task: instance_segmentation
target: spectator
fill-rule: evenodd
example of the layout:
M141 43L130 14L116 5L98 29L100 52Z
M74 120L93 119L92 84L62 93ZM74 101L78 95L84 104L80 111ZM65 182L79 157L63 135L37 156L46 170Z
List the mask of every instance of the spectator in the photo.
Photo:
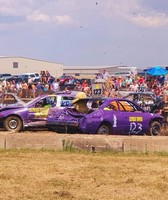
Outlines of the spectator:
M132 91L137 92L138 90L139 85L138 85L136 81L134 81L133 84L130 85L129 90Z
M75 86L74 89L76 91L82 91L82 86L79 81L77 81Z
M132 78L129 76L128 76L125 81L126 83L126 88L129 88L132 83Z
M163 100L166 102L168 102L168 83L166 82L165 81L163 88Z
M122 77L120 75L116 80L116 86L117 90L121 90L122 86Z
M109 97L109 95L110 95L108 90L106 88L103 92L103 96L105 97Z
M55 92L59 91L59 82L57 82L56 78L51 85L52 90Z
M102 74L101 74L103 79L107 81L110 76L109 75L107 71L105 70L103 70Z
M47 84L50 78L50 74L49 71L46 71L46 82Z
M68 89L66 86L63 92L63 93L68 94L70 94L71 93L69 89Z
M86 93L87 96L91 96L91 89L88 85L88 83L86 83L85 86L82 91Z
M2 97L3 99L6 92L6 89L4 84L2 84L1 93L2 93Z
M46 91L48 91L50 86L49 85L47 82L45 85Z
M36 87L38 90L42 90L42 86L41 82L38 82L36 86Z
M102 78L101 74L99 73L97 73L95 78L97 79Z
M28 83L28 93L30 98L35 98L36 89L36 85L35 87L34 83L30 83L29 85Z
M30 75L28 78L28 84L31 84L33 81L32 77Z
M40 74L40 81L41 83L45 83L45 78L46 74L45 76L45 71L41 71Z
M156 96L160 96L161 95L161 91L160 87L155 84L153 88L153 92L155 95Z
M88 81L84 80L81 86L82 88L82 92L86 86L88 86L87 82Z
M21 86L22 89L21 90L19 96L22 98L26 98L27 96L27 92L28 86L26 82L24 81L22 81Z
M144 82L143 84L139 85L138 90L139 92L143 92L147 90L148 88L146 83Z
M107 88L109 88L110 82L110 77L109 73L105 70L103 70L102 75L101 73L102 78L107 82L105 83Z

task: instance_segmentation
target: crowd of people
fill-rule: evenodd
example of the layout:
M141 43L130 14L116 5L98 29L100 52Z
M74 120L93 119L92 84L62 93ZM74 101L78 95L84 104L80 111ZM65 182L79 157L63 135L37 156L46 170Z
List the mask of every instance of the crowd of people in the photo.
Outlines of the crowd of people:
M119 77L111 76L105 69L102 73L98 73L95 77L94 81L89 81L85 79L81 81L76 79L71 87L66 83L61 89L60 87L59 81L56 77L51 83L50 78L51 74L47 71L40 71L40 78L39 82L35 83L32 80L27 83L25 81L19 82L11 81L9 82L4 80L0 84L0 92L12 92L17 93L18 96L22 98L33 98L43 93L50 93L57 92L61 90L64 92L70 92L70 90L81 91L85 92L87 96L92 96L92 86L91 82L93 83L97 79L103 80L101 82L103 90L103 96L114 97L118 96L119 92L124 90L129 91L148 91L153 92L155 96L163 96L165 101L168 101L168 83L165 79L165 76L139 76L135 74L131 74L130 76L125 77L117 76Z
M49 72L50 71L41 71L40 73L40 77L38 81L34 82L30 77L26 83L26 80L19 81L11 80L13 81L8 81L8 79L1 80L0 83L0 92L4 93L8 92L15 93L21 98L34 98L39 95L46 92L55 92L59 90L59 84L57 80L57 78L51 81L51 76ZM52 78L53 79L53 76Z
M118 92L119 91L123 91L123 90L136 92L140 91L142 92L146 91L147 92L152 92L156 97L158 96L162 96L166 102L167 100L168 102L168 83L165 76L140 76L142 75L138 76L137 74L132 74L129 76L125 77L117 76L119 77L111 76L106 71L105 69L101 74L97 74L96 78L98 79L101 78L105 80L105 81L103 84L104 96L110 96L112 97L117 96Z

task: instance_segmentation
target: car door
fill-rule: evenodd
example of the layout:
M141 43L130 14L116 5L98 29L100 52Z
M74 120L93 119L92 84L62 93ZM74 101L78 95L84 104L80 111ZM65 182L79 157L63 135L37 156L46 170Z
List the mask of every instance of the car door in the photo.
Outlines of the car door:
M35 124L40 125L44 125L46 122L49 110L49 108L55 105L56 105L57 97L55 96L49 96L45 97L37 101L33 106L28 109L29 111L29 123L34 126Z
M120 116L119 114L121 124L120 126L122 135L123 134L132 134L136 135L141 134L145 132L148 126L149 122L149 120L148 113L146 113L137 105L132 102L125 100L120 100L118 101L120 112Z
M125 131L125 126L128 124L124 122L123 119L122 114L124 114L120 111L118 103L116 100L112 100L111 102L106 105L103 109L104 120L107 121L109 121L112 125L112 130L113 134L122 133L124 129Z

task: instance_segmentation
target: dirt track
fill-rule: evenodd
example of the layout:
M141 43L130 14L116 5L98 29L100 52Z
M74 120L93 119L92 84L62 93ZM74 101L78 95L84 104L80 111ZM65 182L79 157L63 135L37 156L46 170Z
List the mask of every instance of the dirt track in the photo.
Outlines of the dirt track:
M77 134L67 133L59 133L52 131L50 131L46 128L33 129L29 128L31 129L27 130L17 133L12 133L8 132L3 129L0 129L0 134L38 134L40 137L40 135L44 135L48 134L50 135L54 134L54 135L56 134L63 135L67 134L65 135L79 135L83 136L88 134L79 134L75 133ZM162 132L161 132L160 136L168 136L168 126L166 126L162 128ZM117 136L124 137L128 137L124 135L125 136L121 135L113 135L114 137ZM143 135L139 135L136 137L146 137ZM135 137L137 136L135 135L130 135ZM103 134L102 137L105 137ZM156 137L158 137L157 135Z

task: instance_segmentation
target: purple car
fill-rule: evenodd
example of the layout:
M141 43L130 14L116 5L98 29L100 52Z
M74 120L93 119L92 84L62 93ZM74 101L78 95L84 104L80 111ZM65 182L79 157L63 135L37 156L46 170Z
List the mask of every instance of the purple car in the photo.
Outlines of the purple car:
M4 107L4 106L0 108L0 126L4 128L6 130L14 132L18 132L25 129L27 127L43 127L47 124L46 123L48 112L50 107L59 107L63 108L70 105L72 100L74 99L74 95L69 94L65 94L61 93L63 94L55 94L47 95L47 94L39 96L36 98L32 100L27 103L15 105L9 105Z
M64 131L69 130L74 130L74 132L78 132L90 134L117 134L136 135L143 134L158 135L161 130L161 125L163 121L163 117L160 115L147 112L138 105L130 100L114 98L108 98L106 99L96 100L97 106L95 106L95 99L88 99L87 103L90 107L90 111L86 114L82 114L78 112L72 107L65 108L61 110L57 108L50 108L47 121L47 126L54 129L57 131L64 127ZM79 100L83 102L83 99Z

